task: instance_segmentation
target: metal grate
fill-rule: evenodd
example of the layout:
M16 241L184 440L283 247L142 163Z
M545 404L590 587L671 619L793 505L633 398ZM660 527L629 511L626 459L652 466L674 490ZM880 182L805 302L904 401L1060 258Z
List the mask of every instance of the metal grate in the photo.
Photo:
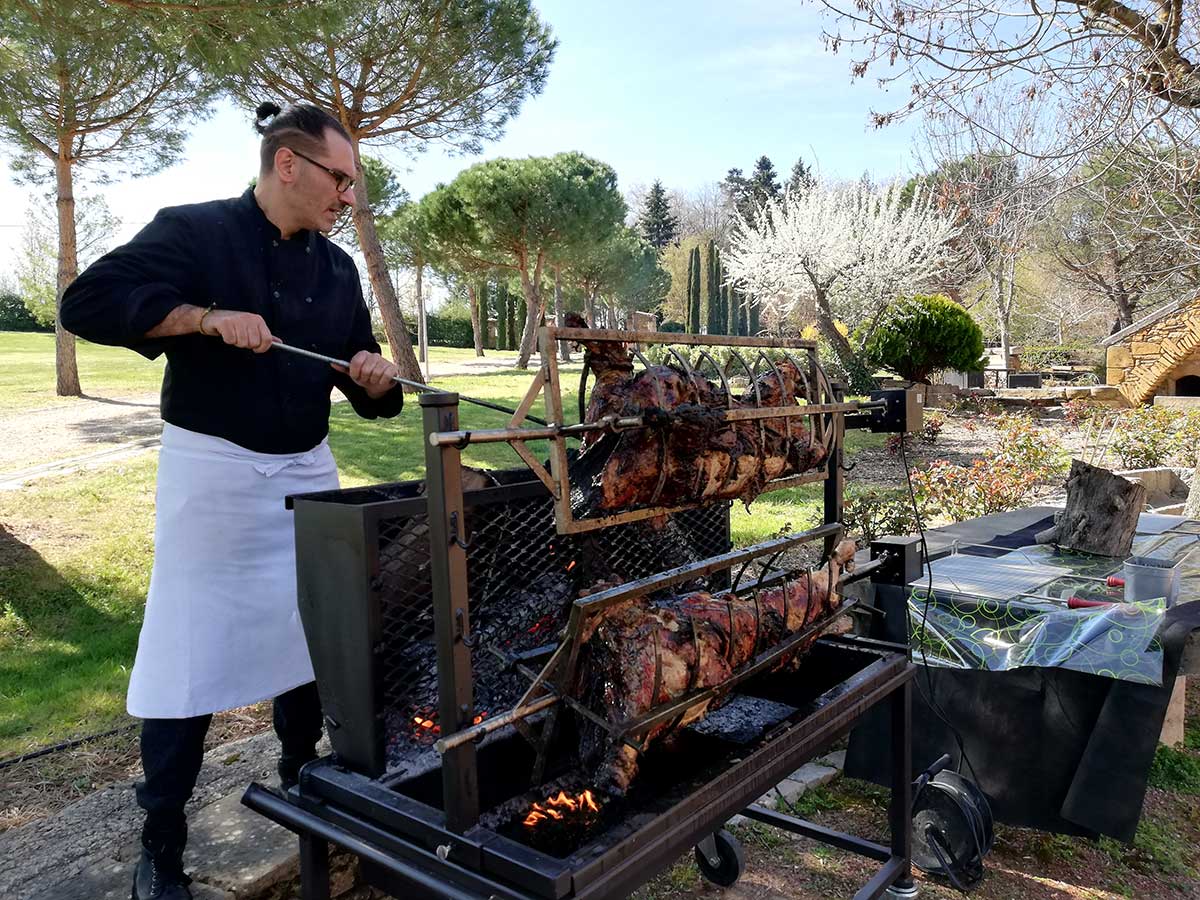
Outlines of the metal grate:
M665 569L717 555L730 549L728 503L681 512L657 528L648 522L635 522L594 533L559 535L555 528L553 500L548 493L517 497L500 488L496 501L469 504L466 513L468 586L472 635L479 642L471 649L476 711L480 716L508 709L517 701L528 683L507 664L511 656L555 643L579 592L602 581L621 582L646 577ZM383 519L378 524L379 576L375 588L381 603L383 640L379 649L387 730L388 770L393 771L426 756L441 732L437 717L438 697L437 664L431 594L429 533L425 513ZM727 586L728 573L721 573L694 586L716 590Z

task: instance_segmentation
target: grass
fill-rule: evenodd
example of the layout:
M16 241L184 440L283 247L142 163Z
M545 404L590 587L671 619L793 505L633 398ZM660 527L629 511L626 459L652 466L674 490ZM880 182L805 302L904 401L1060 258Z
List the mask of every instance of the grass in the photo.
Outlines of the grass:
M1200 758L1190 752L1160 745L1157 749L1149 774L1148 781L1151 786L1184 794L1200 794Z
M0 332L0 412L4 413L73 402L73 398L55 396L55 339L53 334L14 332ZM77 344L77 361L83 394L91 396L115 397L157 392L161 386L164 358L150 361L124 348L95 345L81 340Z

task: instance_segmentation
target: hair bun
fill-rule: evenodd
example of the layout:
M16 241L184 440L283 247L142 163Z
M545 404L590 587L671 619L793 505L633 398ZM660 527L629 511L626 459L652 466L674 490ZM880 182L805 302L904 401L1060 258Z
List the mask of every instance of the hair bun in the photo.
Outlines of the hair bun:
M255 112L256 118L259 121L278 115L282 110L277 104L268 101L261 104L257 107Z

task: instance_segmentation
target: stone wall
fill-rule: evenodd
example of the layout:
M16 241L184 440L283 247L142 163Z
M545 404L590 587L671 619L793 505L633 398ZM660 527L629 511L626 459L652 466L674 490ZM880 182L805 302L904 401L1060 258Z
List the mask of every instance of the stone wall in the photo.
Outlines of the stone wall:
M1116 386L1131 404L1140 404L1149 400L1166 385L1166 394L1173 389L1174 379L1180 374L1194 373L1191 367L1192 359L1200 353L1200 316L1195 303L1190 303L1170 314L1149 324L1145 328L1126 337L1124 342L1108 347L1106 383ZM1181 365L1188 365L1188 371L1176 372Z

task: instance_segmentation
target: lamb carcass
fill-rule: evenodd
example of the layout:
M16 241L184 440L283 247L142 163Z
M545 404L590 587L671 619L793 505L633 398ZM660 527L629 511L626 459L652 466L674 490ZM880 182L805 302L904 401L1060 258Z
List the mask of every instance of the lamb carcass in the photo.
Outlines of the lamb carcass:
M811 424L809 416L726 422L723 414L730 405L724 388L696 374L668 365L655 365L635 373L631 352L622 343L583 340L596 379L583 420L590 423L609 417L641 416L650 426L615 433L592 432L585 435L574 468L587 483L590 506L607 511L655 505L669 507L690 503L737 499L748 503L760 494L770 480L815 469L825 461L827 453L823 444L811 440ZM732 404L733 408L790 406L803 395L804 376L792 362L784 360L763 374Z
M743 664L839 608L841 599L834 589L841 572L852 563L856 545L851 541L842 541L825 567L743 600L730 593L693 592L652 603L643 598L619 603L594 617L585 635L574 695L613 724L631 721L652 709L698 689L721 685ZM584 723L581 751L584 759L598 766L598 785L613 793L624 794L637 773L638 751L614 740L598 725ZM719 697L695 703L676 718L654 726L640 738L643 746L701 718L722 701ZM816 634L779 664L783 665L808 649Z

